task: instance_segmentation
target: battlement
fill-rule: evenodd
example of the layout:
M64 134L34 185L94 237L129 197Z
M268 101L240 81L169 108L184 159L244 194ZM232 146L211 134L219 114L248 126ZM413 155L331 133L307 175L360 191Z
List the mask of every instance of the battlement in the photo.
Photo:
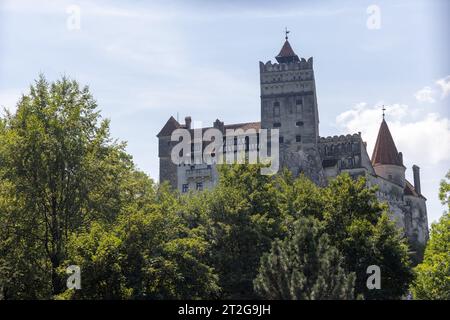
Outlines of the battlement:
M310 57L307 61L305 58L301 58L300 61L296 62L286 63L275 63L277 62L272 63L271 60L270 60L265 63L264 63L260 61L259 63L260 67L260 73L271 72L293 71L298 70L312 70L313 68L313 57Z
M359 133L343 135L336 136L320 137L319 139L319 143L343 143L354 142L358 142L362 141L361 135L360 131Z

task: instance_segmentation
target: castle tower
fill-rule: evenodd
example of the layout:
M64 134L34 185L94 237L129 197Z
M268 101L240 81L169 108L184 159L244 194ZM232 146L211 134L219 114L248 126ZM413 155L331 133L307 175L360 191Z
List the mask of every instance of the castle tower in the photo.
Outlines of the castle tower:
M171 141L171 135L173 131L181 127L180 123L171 116L161 130L157 135L158 141L159 171L160 175L159 176L160 183L163 183L164 181L168 181L172 188L176 189L178 182L177 169L177 165L172 162L171 157L171 152L173 145L177 143Z
M324 184L325 180L321 161L317 146L319 137L319 124L317 100L312 57L307 60L298 57L293 50L288 40L288 31L286 31L286 38L281 50L276 57L277 63L268 62L266 63L260 62L261 113L261 129L279 129L280 141L280 162L282 167L286 167L296 175L303 173L320 185Z
M404 188L406 184L405 177L405 172L406 168L403 164L402 152L398 152L391 134L383 114L383 119L381 124L372 156L372 164L377 175L394 183Z

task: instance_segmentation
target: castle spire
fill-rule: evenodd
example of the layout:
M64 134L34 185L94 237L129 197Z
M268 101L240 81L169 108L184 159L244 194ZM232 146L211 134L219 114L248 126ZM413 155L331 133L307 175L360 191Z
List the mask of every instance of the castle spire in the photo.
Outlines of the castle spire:
M288 40L288 35L290 32L286 26L285 31L285 41L282 48L279 53L276 57L276 60L280 63L287 63L296 62L300 61L298 56L296 55L291 46Z
M383 118L378 134L375 146L373 151L372 158L372 166L385 165L394 165L403 166L402 158L397 149L387 124L384 118L384 110L383 113Z

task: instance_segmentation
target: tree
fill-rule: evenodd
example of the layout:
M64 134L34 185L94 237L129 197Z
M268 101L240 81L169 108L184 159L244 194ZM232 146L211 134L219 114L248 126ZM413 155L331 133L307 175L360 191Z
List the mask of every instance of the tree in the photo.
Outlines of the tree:
M1 122L0 139L0 198L0 220L2 231L0 238L1 265L0 270L0 285L3 289L5 298L48 298L63 291L64 283L57 270L66 257L66 246L71 232L81 229L92 220L107 222L113 222L123 206L133 200L122 187L124 182L134 170L131 158L124 150L126 144L114 142L110 137L108 121L100 119L96 103L87 87L81 88L78 83L65 77L53 83L49 83L42 75L30 88L30 93L21 98L14 114L7 113Z
M206 205L206 219L207 239L211 243L210 264L215 269L219 276L219 283L222 289L221 298L232 298L237 299L254 298L253 281L256 275L261 255L270 249L270 244L273 239L282 235L281 227L283 219L277 205L277 193L273 178L260 174L260 165L224 165L219 168L220 177L218 186L211 193Z
M439 198L441 201L443 205L447 205L447 213L449 213L450 211L450 170L449 170L446 175L446 179L441 180L439 192Z
M258 274L254 282L255 290L262 298L271 299L315 300L334 299L354 299L354 289L355 273L348 274L344 269L344 260L340 252L330 244L329 236L321 230L319 221L311 217L298 219L294 224L293 233L283 240L275 240L269 253L262 256Z
M304 177L294 179L288 174L284 173L277 179L279 206L283 217L285 217L283 230L289 230L297 218L304 216L315 217L321 221L325 232L329 235L331 242L344 255L344 266L347 273L355 272L356 276L355 287L355 296L361 296L366 299L394 299L402 297L407 292L408 286L412 279L412 273L406 240L399 230L389 218L388 207L377 200L375 187L368 187L366 178L353 179L347 174L343 174L330 181L327 187L321 189ZM382 286L380 290L369 290L366 285L367 275L366 270L369 265L378 265L381 270Z
M189 229L186 223L178 213L179 200L169 190L166 184L158 188L154 198L141 208L129 208L121 214L114 226L107 226L93 223L89 230L80 234L73 234L68 246L68 257L65 265L74 264L80 266L82 273L82 291L68 290L58 297L64 299L191 299L210 298L218 295L217 276L205 262L205 258L209 245L204 239L196 235L193 229Z
M366 299L399 299L407 293L408 287L413 278L410 258L408 252L408 246L406 238L390 219L387 205L379 202L376 196L377 187L368 187L364 176L355 181L346 173L335 178L324 191L325 210L324 215L324 224L325 232L329 234L332 242L345 257L345 269L356 273L355 295L361 295ZM375 289L369 290L366 285L367 277L367 268L371 265L376 265L380 267L381 273L381 289Z
M430 237L425 250L424 261L415 268L416 278L411 288L414 298L419 299L433 300L435 299L450 300L450 213L446 212L440 219L438 223L432 224ZM441 182L439 195L443 204L449 204L449 200L450 185L447 181L443 180ZM446 177L450 179L450 171Z

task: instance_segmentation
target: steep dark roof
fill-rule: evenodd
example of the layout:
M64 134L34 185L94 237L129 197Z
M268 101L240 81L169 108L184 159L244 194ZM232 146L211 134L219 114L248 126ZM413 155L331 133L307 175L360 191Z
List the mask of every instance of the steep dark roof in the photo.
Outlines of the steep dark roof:
M403 165L401 157L400 157L389 129L384 118L381 124L372 156L372 166L387 164L396 165L402 166Z
M420 197L426 200L426 199L423 195L419 194L415 188L410 182L406 180L406 182L404 190L404 194L407 195L411 196Z
M172 132L176 129L180 127L180 126L179 122L174 119L172 115L169 119L158 134L157 133L157 137L164 136L170 136Z
M294 62L298 62L299 58L295 53L292 48L288 40L286 40L282 48L279 53L276 57L276 60L280 63Z

